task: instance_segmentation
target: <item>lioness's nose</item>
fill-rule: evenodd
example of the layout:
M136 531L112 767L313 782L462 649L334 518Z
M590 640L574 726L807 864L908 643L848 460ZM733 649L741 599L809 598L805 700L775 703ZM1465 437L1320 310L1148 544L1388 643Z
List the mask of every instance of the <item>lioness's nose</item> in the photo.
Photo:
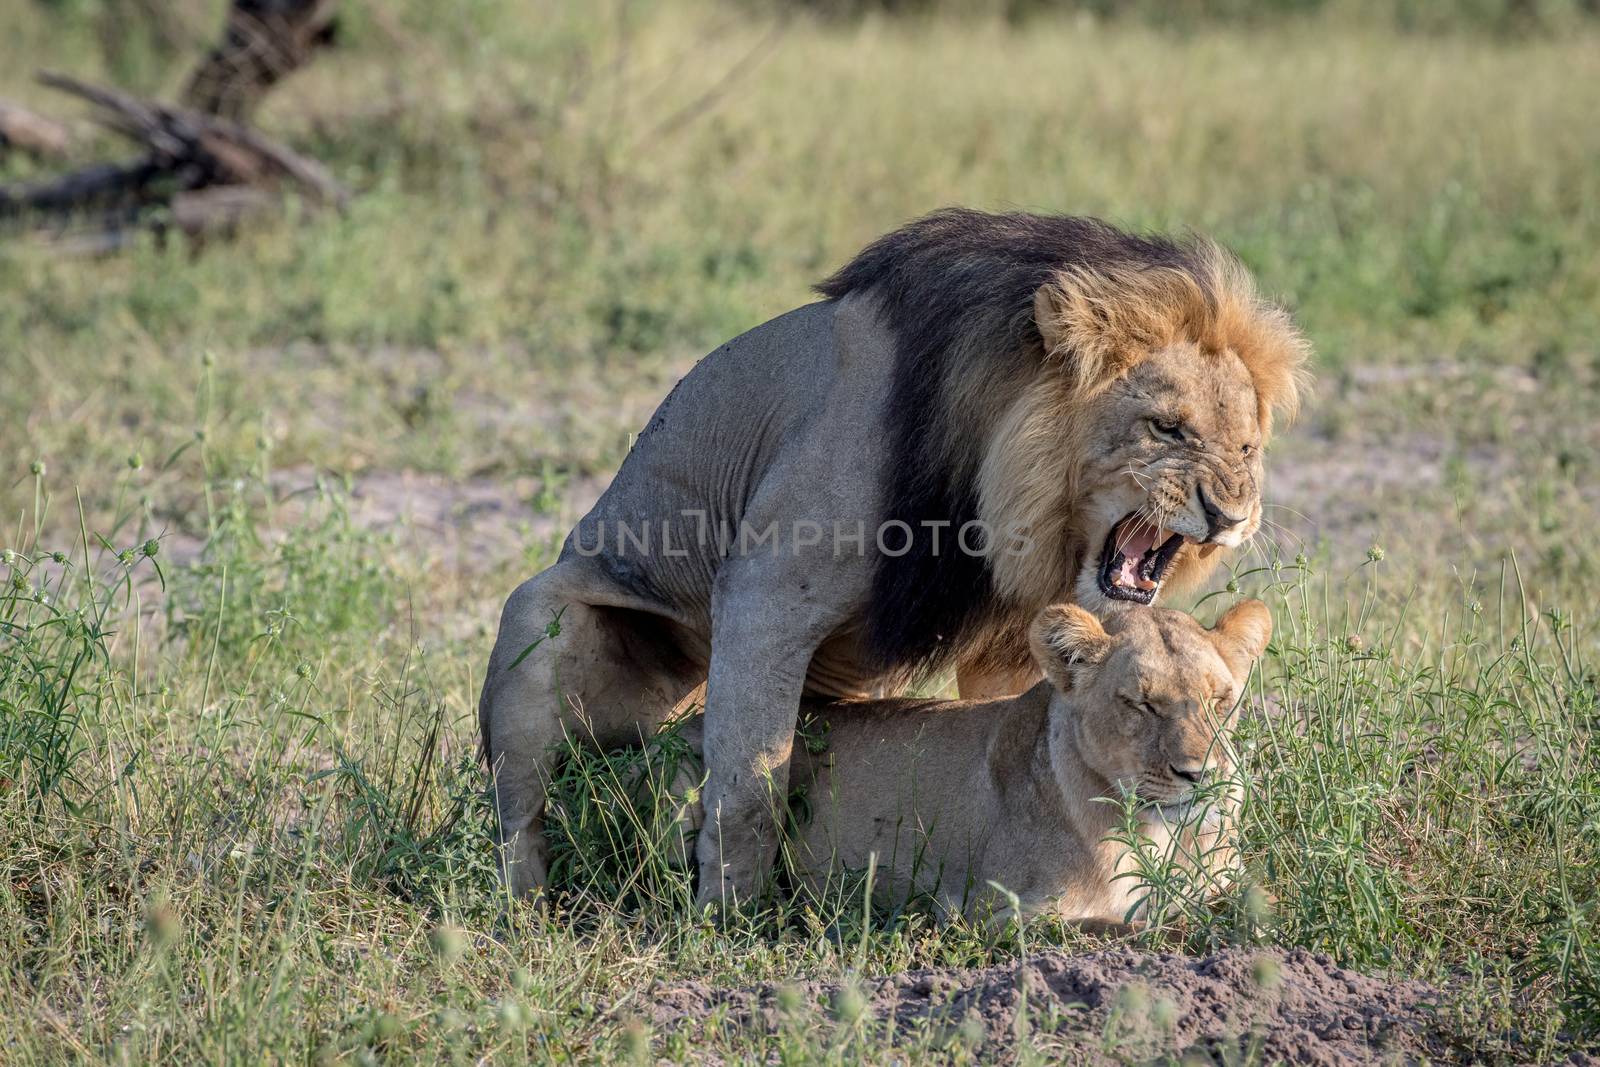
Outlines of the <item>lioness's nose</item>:
M1221 533L1238 525L1244 521L1244 516L1230 513L1221 509L1209 498L1203 486L1197 486L1197 495L1207 520L1208 540L1213 539Z
M1210 769L1203 764L1199 763L1182 766L1175 764L1168 765L1174 775L1192 785L1200 785L1207 777Z

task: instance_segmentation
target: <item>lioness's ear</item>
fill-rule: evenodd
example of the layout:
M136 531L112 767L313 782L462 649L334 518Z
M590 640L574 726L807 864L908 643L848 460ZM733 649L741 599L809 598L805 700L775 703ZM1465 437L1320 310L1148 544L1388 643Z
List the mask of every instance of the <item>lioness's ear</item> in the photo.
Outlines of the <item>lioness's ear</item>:
M1181 336L1204 311L1206 299L1194 279L1181 271L1161 268L1137 269L1109 266L1093 268L1077 267L1061 270L1035 292L1034 317L1048 358L1061 364L1077 391L1091 393L1109 384L1153 351Z
M1072 604L1060 604L1047 607L1036 617L1030 629L1030 647L1034 658L1048 680L1059 690L1066 691L1074 687L1078 672L1102 662L1110 648L1110 639L1096 617L1082 608Z
M1235 670L1243 674L1265 650L1272 632L1272 619L1268 607L1259 600L1246 599L1233 606L1218 619L1211 630L1224 657Z

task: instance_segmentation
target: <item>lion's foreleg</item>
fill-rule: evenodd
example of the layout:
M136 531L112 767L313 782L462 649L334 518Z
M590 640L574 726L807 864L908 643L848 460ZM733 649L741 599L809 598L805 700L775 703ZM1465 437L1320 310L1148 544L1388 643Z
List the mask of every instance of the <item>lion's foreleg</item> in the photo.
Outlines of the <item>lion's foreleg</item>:
M697 847L701 903L728 905L750 900L759 895L771 871L777 843L778 814L786 794L791 751L809 651L795 654L714 637L711 670L707 693L705 744L707 779L704 795L704 821Z
M724 598L716 607L704 721L704 747L707 781L704 791L704 821L697 846L700 875L699 903L728 906L753 900L761 893L771 874L786 791L798 709L810 660L834 621L794 603L784 603L782 581L757 583L749 594Z

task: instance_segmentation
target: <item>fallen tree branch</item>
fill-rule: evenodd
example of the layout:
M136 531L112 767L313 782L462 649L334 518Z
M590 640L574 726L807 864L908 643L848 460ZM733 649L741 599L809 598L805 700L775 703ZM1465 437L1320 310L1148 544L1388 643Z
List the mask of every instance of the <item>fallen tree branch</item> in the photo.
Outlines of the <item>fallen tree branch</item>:
M169 105L56 72L41 72L37 79L45 86L89 103L93 122L134 144L140 152L133 160L95 164L52 179L0 187L0 218L35 217L40 236L53 233L57 246L93 252L114 250L125 245L132 227L145 226L162 233L175 229L191 236L212 232L231 232L248 219L278 210L284 193L293 193L312 206L342 208L350 195L321 163L294 151L241 121L273 84L308 60L313 49L331 41L337 0L232 0L223 37L191 74L185 98L192 106ZM26 132L13 135L5 123L13 113L0 104L0 146L30 137ZM18 130L46 129L23 121Z
M0 186L0 218L36 213L56 215L114 211L135 214L142 205L159 200L151 191L153 185L170 174L163 167L146 159L128 163L95 164L52 180L11 186Z
M234 185L221 185L176 195L170 205L173 224L190 237L199 237L208 233L230 233L242 224L258 217L270 216L278 207L276 198L264 190L255 187Z
M149 151L152 162L177 172L190 167L197 172L184 184L187 189L210 185L250 185L287 183L319 205L343 206L349 194L320 163L299 154L242 124L185 109L143 100L118 90L93 85L63 74L42 71L38 78L42 84L89 101L99 109L94 117L97 122Z
M0 149L14 148L42 158L64 157L73 139L66 125L13 103L0 100Z
M58 73L42 72L40 83L94 104L94 121L143 148L145 155L131 162L97 164L48 181L0 188L0 217L33 212L56 214L113 212L118 226L132 221L151 207L170 207L178 196L213 187L255 188L254 205L258 208L268 190L286 186L316 205L342 207L349 194L319 162L306 158L250 128L223 119L149 101Z

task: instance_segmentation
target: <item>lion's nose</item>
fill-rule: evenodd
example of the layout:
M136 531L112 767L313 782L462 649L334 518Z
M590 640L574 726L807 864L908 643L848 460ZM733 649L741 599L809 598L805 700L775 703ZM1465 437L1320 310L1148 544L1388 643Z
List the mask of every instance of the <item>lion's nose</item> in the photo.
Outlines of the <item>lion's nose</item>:
M1168 767L1175 776L1192 785L1200 785L1208 777L1209 769L1203 764L1191 764L1183 766L1172 764Z
M1209 498L1203 486L1197 486L1197 495L1207 522L1208 540L1214 540L1219 534L1237 526L1245 520L1243 515L1235 515L1220 508Z

